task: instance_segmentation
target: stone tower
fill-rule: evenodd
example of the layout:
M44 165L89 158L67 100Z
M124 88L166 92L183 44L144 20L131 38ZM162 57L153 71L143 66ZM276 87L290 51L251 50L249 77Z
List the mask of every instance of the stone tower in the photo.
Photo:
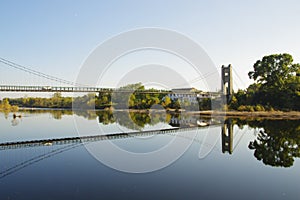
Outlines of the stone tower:
M224 98L226 98L224 102L226 102L227 105L231 100L233 92L233 88L232 71L232 67L230 63L227 67L223 65L222 68L222 77L221 84L222 94Z

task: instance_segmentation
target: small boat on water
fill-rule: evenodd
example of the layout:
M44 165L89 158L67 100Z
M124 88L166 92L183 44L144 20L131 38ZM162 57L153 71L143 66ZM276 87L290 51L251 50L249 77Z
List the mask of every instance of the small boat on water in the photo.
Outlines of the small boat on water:
M14 112L13 117L14 119L19 118L23 117L20 115L16 115Z
M208 126L209 124L203 121L197 121L197 125L201 127Z

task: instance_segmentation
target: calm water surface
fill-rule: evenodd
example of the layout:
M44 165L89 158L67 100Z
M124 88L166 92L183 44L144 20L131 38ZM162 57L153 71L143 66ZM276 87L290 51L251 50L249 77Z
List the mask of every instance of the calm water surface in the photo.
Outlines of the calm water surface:
M178 127L188 128L182 136L180 132L173 133L133 136L115 139L108 138L113 144L126 151L140 154L159 150L167 146L179 135L181 141L191 140L191 145L178 160L163 168L149 173L128 173L112 169L96 159L81 142L67 141L63 144L47 143L29 147L25 145L2 145L0 152L0 199L222 199L300 199L300 149L300 120L233 119L227 120L201 118L197 116L183 115L171 115L162 113L94 112L46 111L21 112L22 118L13 119L12 114L0 113L0 143L27 141L60 138L68 138L91 135L104 135L117 133L145 131ZM95 144L100 145L105 141L97 141L86 144L86 146ZM200 121L201 126L207 124L214 124L214 126L196 128ZM188 137L195 134L195 138ZM225 126L220 123L225 122ZM126 162L125 157L122 162Z

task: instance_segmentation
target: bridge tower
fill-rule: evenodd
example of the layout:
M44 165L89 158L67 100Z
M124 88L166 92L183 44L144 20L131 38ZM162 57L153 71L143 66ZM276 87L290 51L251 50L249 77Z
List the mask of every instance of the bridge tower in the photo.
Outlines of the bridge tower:
M222 153L229 152L227 153L232 154L233 148L233 125L230 119L227 119L223 125L221 134L222 136Z
M233 87L232 70L232 66L230 63L227 67L223 65L222 66L222 78L221 83L222 95L225 100L226 104L228 104L231 100L233 92Z

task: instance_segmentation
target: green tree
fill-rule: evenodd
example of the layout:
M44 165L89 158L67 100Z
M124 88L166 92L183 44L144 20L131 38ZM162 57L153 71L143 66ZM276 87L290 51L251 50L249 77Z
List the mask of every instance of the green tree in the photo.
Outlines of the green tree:
M178 99L174 101L173 100L173 104L172 107L177 110L181 109L181 103L179 99Z
M109 107L108 108L112 106L111 97L112 92L110 91L106 91L108 92L103 92L99 93L97 97L96 96L95 107L98 108L105 108Z
M172 102L171 98L168 96L166 96L162 102L162 106L165 108L169 107L169 106Z
M300 64L294 64L292 56L288 54L272 54L274 55L265 56L254 64L254 71L250 71L248 74L250 79L257 81L248 87L246 97L247 103L252 105L261 104L265 106L269 106L274 107L281 110L299 110L300 92L300 78L297 74L299 73L300 68Z
M62 97L61 93L57 92L59 93L54 93L52 99L51 97L51 101L52 107L59 108L61 108L61 106ZM35 100L36 102L36 99Z
M248 74L250 78L265 86L270 87L282 87L288 79L292 78L291 77L296 75L297 71L299 71L299 64L293 64L293 59L291 55L287 54L272 54L274 55L264 56L262 60L258 60L254 65L254 71L250 71Z
M212 108L211 104L212 106L212 100L209 98L202 98L204 99L200 99L199 102L199 109L202 110L211 110Z

